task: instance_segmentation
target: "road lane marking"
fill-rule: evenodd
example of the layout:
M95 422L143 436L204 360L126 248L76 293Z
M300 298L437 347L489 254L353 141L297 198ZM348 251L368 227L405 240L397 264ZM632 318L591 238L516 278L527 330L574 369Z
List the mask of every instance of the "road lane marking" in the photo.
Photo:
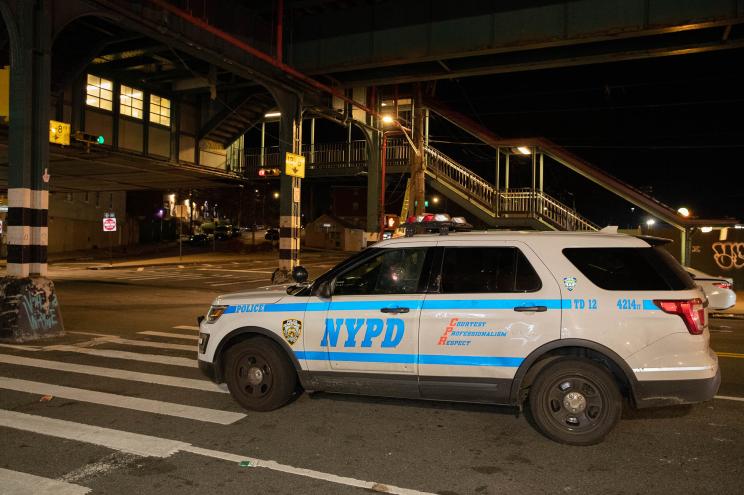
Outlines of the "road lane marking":
M83 374L110 378L148 383L220 393L230 393L211 381L185 378L108 368L86 365L82 365L57 361L45 360L4 354L0 354L0 363L40 368L66 372Z
M198 341L199 337L192 335L187 335L175 333L171 333L154 331L142 331L137 334L145 335L170 338L191 340Z
M173 327L174 329L191 330L197 331L201 329L197 326L187 325L178 325L180 326L175 326Z
M268 281L267 278L260 278L262 279L243 280L231 282L223 283L209 283L206 285L213 287L242 284Z
M373 491L399 495L434 495L429 493L370 481L366 481L319 471L295 467L270 460L265 460L237 454L202 448L183 442L107 428L88 425L11 411L0 410L0 424L5 427L83 442L137 455L153 457L168 457L178 452L185 452L236 463L243 461L250 461L252 467L263 468L270 470Z
M197 352L197 348L196 345L175 344L126 339L115 336L104 336L93 339L92 343L111 343L118 344L141 347L146 347L166 349L188 351Z
M716 354L720 357L744 359L744 354L739 353L721 352L717 352Z
M0 376L0 388L26 393L42 395L49 395L84 402L169 416L225 425L232 424L246 417L246 414L219 410L127 396L31 381Z
M8 348L17 350L30 351L38 351L42 348L35 346L16 345L10 344L0 344L0 347L4 348Z
M175 366L194 368L198 367L198 363L196 359L154 354L137 353L133 352L117 350L88 348L69 345L51 345L43 348L44 351L51 351L70 352L108 358L128 360Z
M26 473L0 468L0 485L5 495L84 495L90 492L90 488L62 481L55 480Z
M257 270L243 269L238 269L216 268L199 268L196 270L203 271L219 271L230 272L249 273L272 274L274 271Z
M717 395L713 398L724 400L728 400L735 401L744 402L744 397L723 396L721 396Z
M119 451L146 457L156 457L163 458L168 457L187 446L187 443L173 440L89 425L35 415L4 410L0 410L0 423L5 427L96 445Z

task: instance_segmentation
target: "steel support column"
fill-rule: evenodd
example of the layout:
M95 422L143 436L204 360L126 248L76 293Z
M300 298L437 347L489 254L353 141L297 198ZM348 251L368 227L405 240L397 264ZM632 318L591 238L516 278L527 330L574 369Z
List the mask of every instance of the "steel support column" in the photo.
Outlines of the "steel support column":
M367 215L366 228L367 232L377 232L379 228L380 208L381 168L381 144L382 134L366 127L362 127L362 132L364 133L367 144Z
M293 93L274 90L274 94L281 114L279 122L279 147L280 167L282 171L280 178L280 214L279 267L274 278L275 282L289 281L292 269L300 264L301 179L284 174L286 152L299 154L301 150L301 136L300 129L302 105L300 97Z

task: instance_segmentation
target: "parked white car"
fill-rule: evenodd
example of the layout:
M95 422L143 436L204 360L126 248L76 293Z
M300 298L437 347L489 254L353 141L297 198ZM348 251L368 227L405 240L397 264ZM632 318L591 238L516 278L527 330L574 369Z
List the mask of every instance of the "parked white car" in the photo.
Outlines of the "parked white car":
M703 290L709 302L709 309L713 311L721 311L733 307L736 303L736 294L733 288L733 279L725 277L713 276L686 266L685 269L693 279Z

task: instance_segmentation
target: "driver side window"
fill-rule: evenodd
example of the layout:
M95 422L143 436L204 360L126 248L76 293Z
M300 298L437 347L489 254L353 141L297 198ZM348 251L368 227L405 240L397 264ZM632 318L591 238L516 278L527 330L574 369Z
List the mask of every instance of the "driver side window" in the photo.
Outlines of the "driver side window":
M428 248L383 249L375 256L341 274L335 279L333 295L366 295L389 294L412 294L420 292L420 280Z

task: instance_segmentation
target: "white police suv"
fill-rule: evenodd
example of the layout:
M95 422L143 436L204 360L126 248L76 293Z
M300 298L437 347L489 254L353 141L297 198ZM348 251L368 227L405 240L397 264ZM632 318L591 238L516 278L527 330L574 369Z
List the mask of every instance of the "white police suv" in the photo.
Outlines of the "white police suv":
M536 426L547 436L559 442L585 446L601 441L620 419L623 398L637 408L707 401L714 396L721 380L716 356L710 348L705 296L678 263L652 239L605 233L525 232L476 232L394 238L377 244L342 263L308 285L296 285L284 290L219 295L200 324L199 365L216 382L226 381L234 398L246 408L264 412L284 405L300 390L527 406ZM297 269L299 279L308 273Z

